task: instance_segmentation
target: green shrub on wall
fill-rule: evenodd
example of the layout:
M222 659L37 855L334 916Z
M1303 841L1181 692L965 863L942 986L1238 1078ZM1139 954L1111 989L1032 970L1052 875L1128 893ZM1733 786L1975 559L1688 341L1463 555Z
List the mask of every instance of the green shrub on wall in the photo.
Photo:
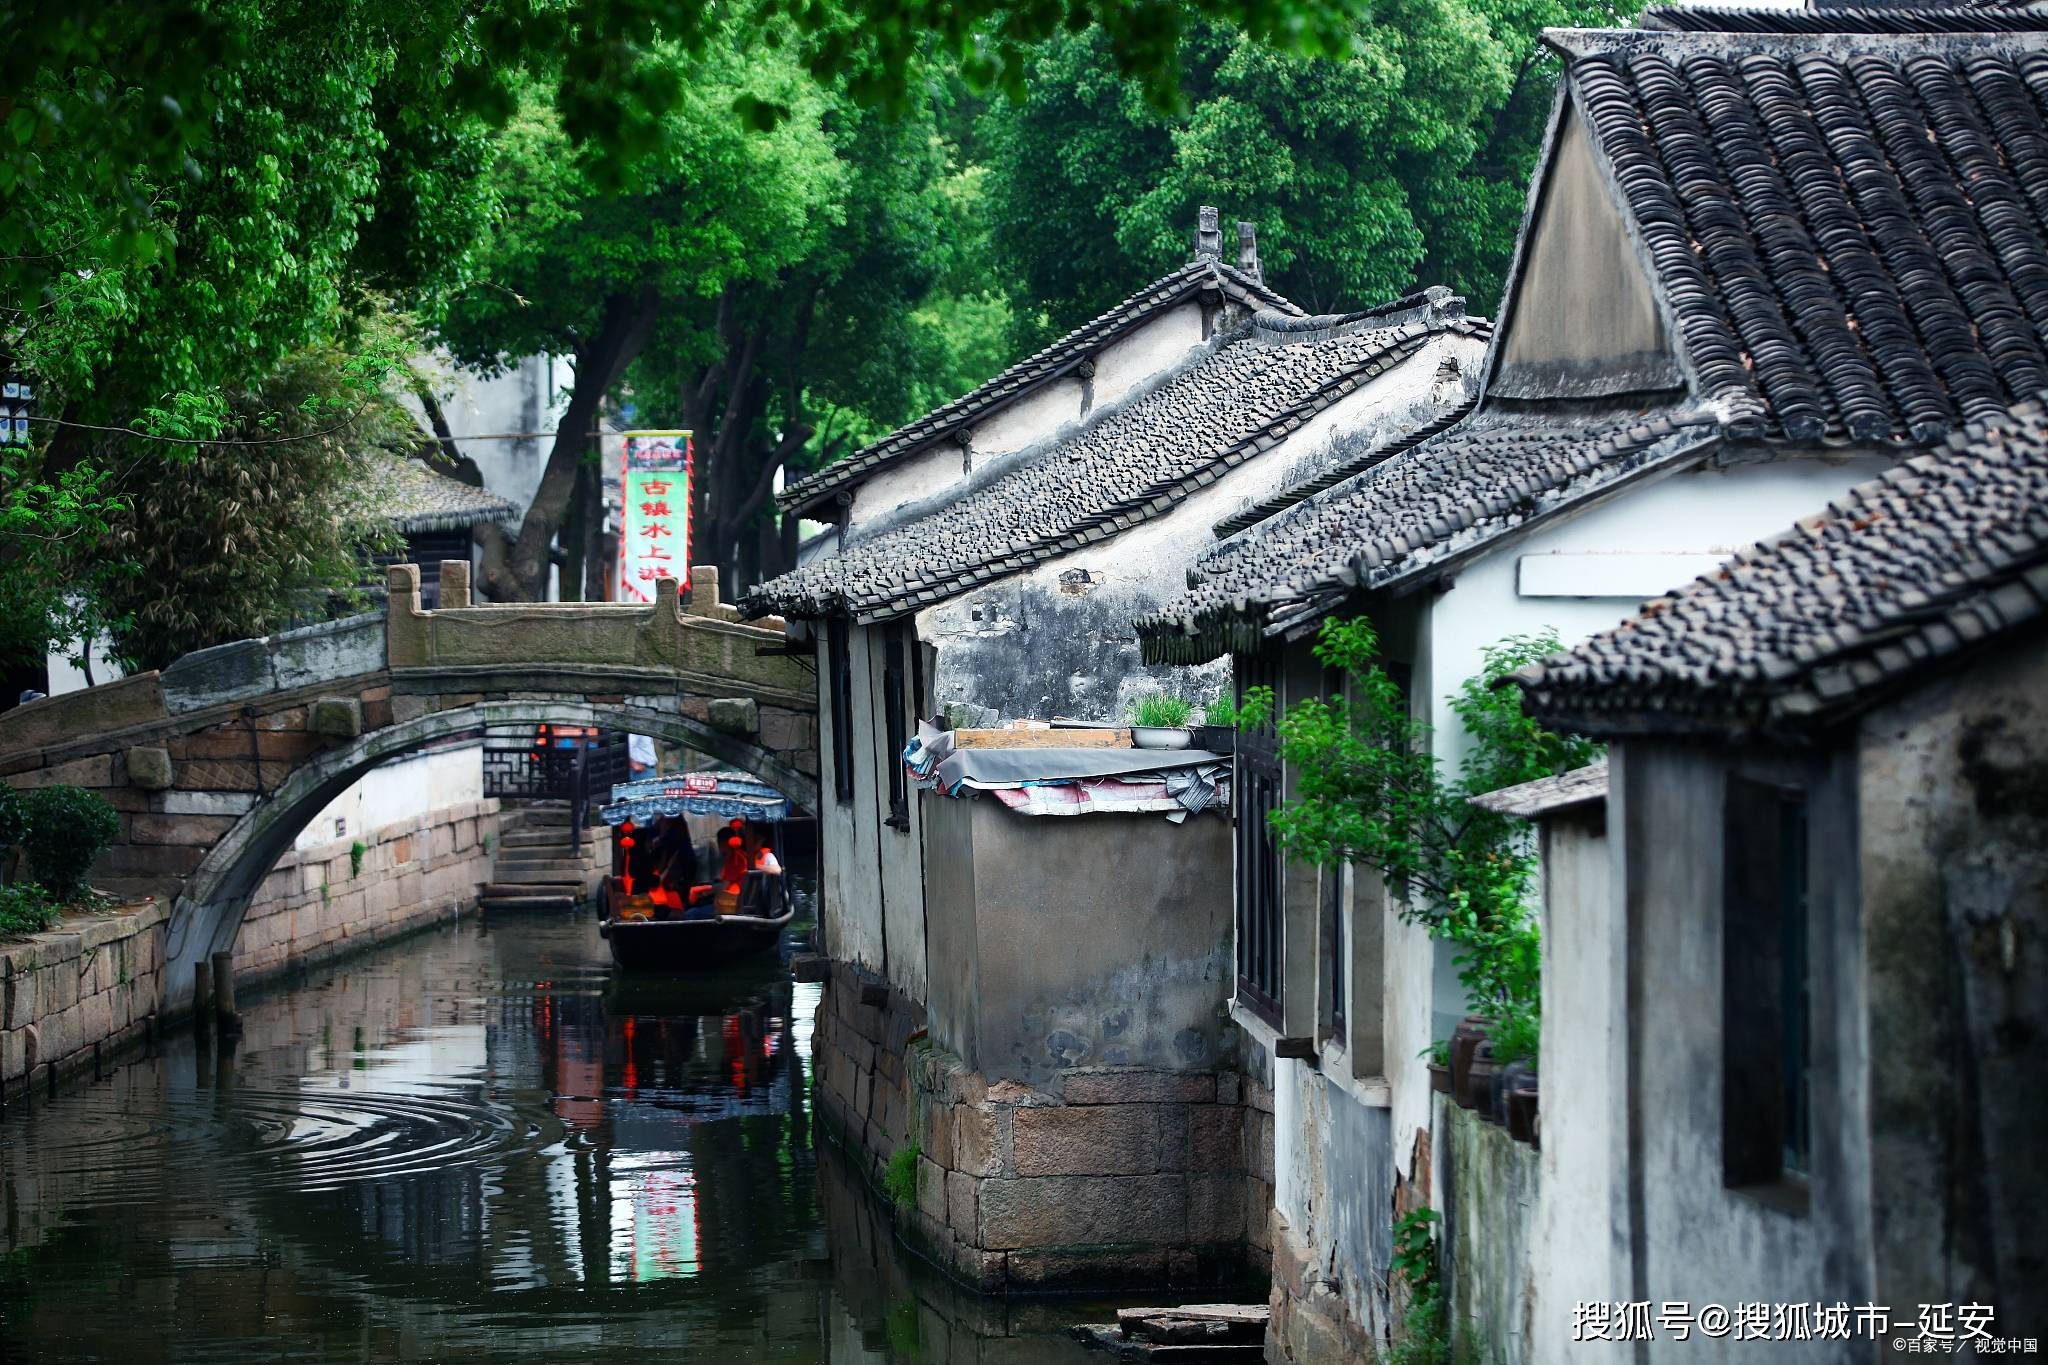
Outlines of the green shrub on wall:
M0 886L0 936L36 933L51 927L57 917L57 908L42 888L31 882Z
M1296 773L1294 795L1268 819L1286 853L1325 868L1350 862L1372 867L1402 890L1401 915L1450 943L1473 1008L1495 1016L1494 1055L1500 1062L1534 1057L1539 1030L1540 946L1537 921L1529 902L1536 866L1535 844L1526 822L1473 807L1471 797L1592 763L1602 751L1592 740L1548 732L1522 711L1519 691L1502 683L1512 672L1560 648L1554 633L1509 637L1483 651L1484 667L1448 700L1472 742L1454 779L1440 770L1428 725L1412 716L1407 695L1380 663L1378 638L1368 620L1324 620L1314 650L1319 662L1346 675L1345 695L1300 701L1277 715L1271 688L1248 688L1236 723L1246 727L1275 723L1281 757Z
M11 883L14 879L20 848L26 837L28 826L27 808L20 795L11 788L0 786L0 883Z
M95 793L76 787L54 786L29 791L20 798L27 818L19 840L28 859L28 874L60 903L74 899L84 888L86 875L102 853L120 834L119 818L111 804Z

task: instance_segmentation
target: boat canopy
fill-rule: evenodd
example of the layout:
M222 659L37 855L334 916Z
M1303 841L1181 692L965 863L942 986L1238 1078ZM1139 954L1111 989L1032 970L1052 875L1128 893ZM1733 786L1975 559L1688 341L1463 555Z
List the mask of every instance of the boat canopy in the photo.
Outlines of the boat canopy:
M645 778L612 786L610 802L598 812L605 823L616 826L629 819L641 823L661 816L700 815L777 823L787 819L793 805L788 798L754 776L733 770L716 770Z

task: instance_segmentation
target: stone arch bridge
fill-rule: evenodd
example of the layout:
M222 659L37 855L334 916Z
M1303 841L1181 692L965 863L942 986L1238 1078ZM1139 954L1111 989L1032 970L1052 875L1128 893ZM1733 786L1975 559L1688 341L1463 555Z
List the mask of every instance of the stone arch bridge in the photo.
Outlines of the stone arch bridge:
M18 789L66 783L98 791L120 812L121 836L93 871L96 885L161 897L173 907L166 945L168 995L189 995L192 963L233 944L252 891L312 817L370 768L438 741L495 726L561 724L622 730L676 741L757 775L812 810L817 799L816 686L809 662L789 655L780 618L749 621L719 599L716 569L696 567L687 598L673 580L660 581L653 606L575 603L471 605L468 563L442 564L440 609L422 610L417 565L392 566L385 611L190 653L165 669L22 706L0 716L0 778Z

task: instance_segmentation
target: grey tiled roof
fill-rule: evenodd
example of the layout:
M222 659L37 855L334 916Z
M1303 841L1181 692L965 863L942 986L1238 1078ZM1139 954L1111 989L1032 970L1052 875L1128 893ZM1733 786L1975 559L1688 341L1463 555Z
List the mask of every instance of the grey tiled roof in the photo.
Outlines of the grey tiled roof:
M1608 765L1604 758L1595 763L1559 774L1492 791L1470 799L1471 804L1495 813L1532 820L1581 806L1604 801L1608 794L1609 780Z
M1291 341L1261 325L1224 340L1212 353L1151 389L1104 410L1089 426L931 508L917 509L910 519L852 540L841 553L818 560L762 585L749 597L749 610L810 617L844 610L866 620L900 615L1146 522L1245 461L1280 444L1321 410L1413 355L1437 332L1465 326L1463 317L1425 308L1307 334L1315 339Z
M1732 434L1925 444L1961 422L1995 413L2048 383L2048 42L2035 11L2025 31L1899 35L1549 30L1545 36L1565 53L1576 101L1611 166L1672 312L1701 399L1725 414ZM1811 27L1857 29L1862 11L1815 11ZM1955 11L1988 29L2012 22L2009 11ZM1675 21L1733 27L1725 13ZM1755 19L1756 28L1807 22Z
M1830 720L1886 696L1925 671L1950 664L1961 651L2012 630L2048 628L2048 415L2037 400L1952 434L1945 447L1906 462L1667 597L1655 600L1622 625L1516 674L1532 714L1584 733L1611 734L1650 731L1729 733L1790 728Z
M358 474L340 494L347 515L373 520L403 533L456 529L486 522L504 523L516 520L520 512L515 503L481 488L473 487L428 467L425 463L379 451L366 451L352 455Z
M1857 33L1940 33L2032 30L2048 24L2048 6L1921 6L1895 5L1831 6L1819 9L1774 7L1758 8L1697 5L1649 8L1640 17L1643 28L1683 31L1780 33L1784 34Z
M1075 369L1105 346L1157 314L1212 289L1248 307L1301 316L1302 310L1249 274L1219 260L1203 256L1164 276L1040 351L1015 364L968 393L911 422L852 455L789 485L776 499L784 510L805 511L840 490L907 456L948 432L975 422Z
M1444 572L1451 564L1643 474L1698 460L1718 436L1714 419L1686 411L1665 410L1576 422L1541 416L1484 414L1399 454L1215 547L1191 571L1189 593L1137 623L1148 662L1191 663L1258 647L1269 631L1306 621L1340 603L1351 591L1389 589L1417 576Z
M1466 403L1447 413L1439 420L1386 443L1374 445L1341 459L1279 493L1217 522L1213 529L1218 538L1227 537L1257 524L1315 495L1346 481L1359 473L1435 436L1462 421L1473 409L1473 403Z

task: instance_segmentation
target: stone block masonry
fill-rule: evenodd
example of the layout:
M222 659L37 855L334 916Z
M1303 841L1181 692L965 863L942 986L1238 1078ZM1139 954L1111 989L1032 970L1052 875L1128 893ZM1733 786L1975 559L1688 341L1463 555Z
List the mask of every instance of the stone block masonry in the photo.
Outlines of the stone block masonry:
M281 857L253 894L236 941L237 978L252 981L367 946L473 909L478 887L490 880L499 833L499 802L486 799L443 807L365 833L290 851Z
M1074 1068L1061 1076L1058 1095L1010 1081L993 1084L924 1038L924 1011L859 969L835 961L831 966L814 1036L817 1114L878 1192L895 1154L915 1144L915 1200L892 1210L898 1232L954 1277L982 1291L1137 1290L1232 1286L1265 1269L1271 1162L1258 1171L1260 1115L1245 1105L1251 1088L1234 1072L1172 1072L1146 1068Z
M29 1083L42 1081L45 1068L54 1064L61 1075L90 1069L96 1043L104 1060L143 1038L162 999L163 937L168 910L154 902L144 902L113 914L75 917L61 922L54 930L0 945L0 1091L13 1103Z
M483 800L444 807L366 834L358 867L354 840L345 838L290 852L268 873L252 899L236 942L236 974L241 984L367 946L474 908L476 889L491 876L499 817L497 800ZM51 1063L61 1076L91 1069L95 1043L104 1062L143 1039L164 1002L165 927L170 913L160 900L148 900L111 915L73 917L50 932L0 944L0 1085L11 1102L31 1079L40 1084Z

